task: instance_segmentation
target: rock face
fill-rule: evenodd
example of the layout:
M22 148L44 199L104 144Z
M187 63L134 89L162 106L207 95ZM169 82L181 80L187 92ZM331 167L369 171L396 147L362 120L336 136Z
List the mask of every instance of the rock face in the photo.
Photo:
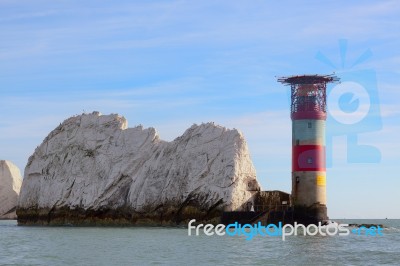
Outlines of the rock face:
M17 203L22 181L21 175L19 169L12 163L10 161L0 160L0 219L17 219L16 213L16 209Z
M170 142L162 141L154 128L145 129L141 126L127 128L126 118L116 115L103 115L96 112L69 118L49 134L29 159L26 168L17 210L19 224L71 224L88 225L97 224L114 225L131 224L162 225L183 224L192 219L203 221L216 222L223 210L237 210L245 207L246 203L259 188L254 167L251 161L245 140L237 130L230 130L212 123L192 126L181 136Z

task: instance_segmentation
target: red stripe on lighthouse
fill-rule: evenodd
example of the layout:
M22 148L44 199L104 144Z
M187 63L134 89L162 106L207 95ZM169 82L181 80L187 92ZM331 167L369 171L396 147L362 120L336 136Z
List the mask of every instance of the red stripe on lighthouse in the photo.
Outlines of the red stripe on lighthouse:
M327 115L326 112L320 111L299 111L291 114L291 119L294 120L310 119L321 120L326 120Z
M297 145L292 147L292 171L326 171L325 158L325 146L317 145Z

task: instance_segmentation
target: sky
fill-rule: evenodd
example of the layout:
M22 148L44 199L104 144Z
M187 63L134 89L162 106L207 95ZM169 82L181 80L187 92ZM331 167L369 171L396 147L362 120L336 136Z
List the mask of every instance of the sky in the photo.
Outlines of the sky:
M102 114L118 113L126 117L130 127L137 125L156 128L161 138L170 141L179 136L193 124L212 121L225 127L239 129L245 136L260 184L264 190L291 191L291 123L289 109L289 88L277 82L277 77L301 74L337 74L343 83L328 85L327 149L328 153L327 183L328 213L331 218L400 218L400 179L397 173L400 160L400 89L400 1L321 1L98 1L0 0L0 158L12 161L23 171L29 157L50 131L70 116L99 110Z

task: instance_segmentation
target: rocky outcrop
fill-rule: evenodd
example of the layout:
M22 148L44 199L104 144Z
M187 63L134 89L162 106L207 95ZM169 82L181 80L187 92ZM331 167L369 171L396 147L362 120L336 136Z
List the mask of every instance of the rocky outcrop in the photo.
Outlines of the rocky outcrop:
M69 118L49 134L29 159L26 168L17 210L19 224L74 224L85 225L100 224L113 225L130 224L163 225L182 224L191 219L202 221L216 222L223 210L240 210L259 187L246 143L241 133L210 123L192 126L181 136L171 142L161 141L154 127L145 129L141 126L128 129L126 119L118 115L103 115L95 112Z
M0 160L0 219L17 219L16 212L16 208L21 185L22 181L21 175L19 170L11 161Z

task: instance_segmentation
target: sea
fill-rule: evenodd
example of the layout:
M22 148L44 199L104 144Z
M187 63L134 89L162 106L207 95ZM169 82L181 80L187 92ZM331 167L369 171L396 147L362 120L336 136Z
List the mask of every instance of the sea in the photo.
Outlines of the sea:
M280 236L264 236L258 235L248 241L244 235L207 236L203 233L195 237L194 232L189 237L187 228L155 227L60 227L18 226L15 220L0 221L0 265L400 265L400 220L389 219L381 220L343 220L337 219L338 223L377 224L385 225L381 235L351 234L344 236L306 236L302 235L294 236L288 236L284 242Z

